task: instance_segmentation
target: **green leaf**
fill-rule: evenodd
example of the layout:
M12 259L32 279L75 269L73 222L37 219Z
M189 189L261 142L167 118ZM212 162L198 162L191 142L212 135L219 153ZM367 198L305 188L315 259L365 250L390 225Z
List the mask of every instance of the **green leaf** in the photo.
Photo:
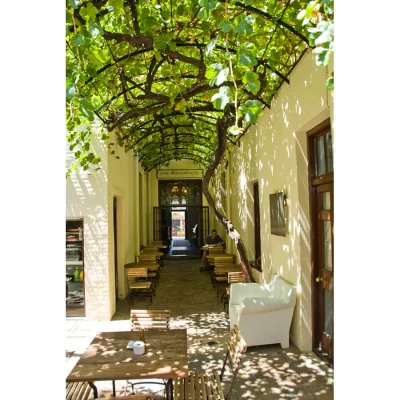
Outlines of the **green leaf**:
M82 17L87 21L89 22L92 21L94 22L96 18L96 14L98 13L98 9L90 2L88 2L84 8L81 8L79 12Z
M248 123L254 123L259 119L257 118L263 114L261 104L258 100L247 100L246 102L239 107L239 115L243 116L244 114L244 121Z
M204 20L208 20L209 16L209 12L205 7L201 7L198 13L199 18Z
M246 6L251 5L253 2L253 0L245 0L244 2Z
M224 33L226 33L232 30L233 26L234 25L227 20L225 19L220 22L219 27Z
M83 45L87 42L86 41L84 37L83 34L77 34L72 37L72 43L73 45L78 47Z
M69 3L72 8L77 9L80 3L80 1L78 0L68 0Z
M94 112L93 114L94 109L93 105L85 98L81 98L80 101L79 109L84 116L91 121L94 119Z
M96 37L103 34L104 32L102 28L97 24L94 23L90 24L88 29L94 39L96 39Z
M182 4L178 5L178 6L176 10L176 13L178 16L182 16L184 14L185 10L185 6Z
M215 79L215 83L218 87L219 86L226 81L229 73L229 68L223 68L218 74ZM211 86L213 86L212 84ZM210 83L211 85L211 82Z
M215 108L218 109L223 110L228 103L229 103L230 99L229 94L230 96L230 88L228 87L221 87L218 93L214 94L211 99Z
M255 94L259 91L260 87L259 75L256 73L252 73L254 72L247 71L244 76L242 81L246 84L246 88L250 91Z
M215 37L214 39L213 39L207 44L205 52L207 56L212 53L213 50L216 44L217 40Z
M93 48L92 51L92 53L95 57L98 60L102 63L106 63L109 59L109 56L107 52L106 51L99 48Z
M123 0L109 0L110 5L113 7L114 11L117 15L123 13L124 9L124 7Z
M255 20L255 18L254 17L250 15L246 17L245 18L243 14L236 19L241 21L235 30L239 35L248 35L253 33L253 29L252 24L254 24Z
M326 89L329 90L334 90L334 77L331 77L327 79L326 85Z
M204 7L204 8L208 10L212 10L216 8L218 3L217 1L213 0L199 0L199 5Z
M238 63L241 65L248 66L253 66L257 64L257 60L255 56L253 51L255 48L254 44L250 43L245 43L244 45L240 45L238 51L237 55L238 59Z
M66 95L67 100L71 100L78 92L78 89L76 85L71 85L67 88Z

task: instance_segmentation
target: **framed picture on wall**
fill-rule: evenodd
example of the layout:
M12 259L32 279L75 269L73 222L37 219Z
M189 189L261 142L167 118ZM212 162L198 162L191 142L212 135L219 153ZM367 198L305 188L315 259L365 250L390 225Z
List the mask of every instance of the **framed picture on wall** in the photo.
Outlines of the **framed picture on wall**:
M270 202L270 211L271 229L271 233L275 235L284 236L286 235L285 213L284 210L284 197L285 197L283 192L278 192L280 193L269 194Z

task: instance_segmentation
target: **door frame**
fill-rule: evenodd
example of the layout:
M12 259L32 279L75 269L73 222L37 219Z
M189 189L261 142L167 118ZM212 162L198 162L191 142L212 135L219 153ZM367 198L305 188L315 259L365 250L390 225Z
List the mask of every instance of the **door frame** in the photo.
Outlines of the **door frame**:
M316 177L315 178L316 162L316 152L314 146L314 141L315 137L327 132L331 127L329 118L315 127L311 130L307 132L308 149L309 171L310 217L311 232L310 236L311 260L311 289L312 311L312 344L313 352L315 353L330 366L333 366L334 359L327 355L319 346L320 340L322 340L322 327L323 322L321 319L321 307L323 307L323 303L321 303L322 296L320 294L323 286L315 280L320 276L319 265L319 258L317 237L318 233L318 213L317 188L327 184L332 184L332 191L334 187L334 173L332 172ZM334 321L334 312L332 309L332 324ZM334 214L334 206L332 201L332 214ZM334 288L331 292L334 300ZM332 339L332 351L333 349L334 336ZM332 247L332 264L333 262L333 245ZM332 280L334 275L334 267L333 265ZM325 160L327 156L325 153Z

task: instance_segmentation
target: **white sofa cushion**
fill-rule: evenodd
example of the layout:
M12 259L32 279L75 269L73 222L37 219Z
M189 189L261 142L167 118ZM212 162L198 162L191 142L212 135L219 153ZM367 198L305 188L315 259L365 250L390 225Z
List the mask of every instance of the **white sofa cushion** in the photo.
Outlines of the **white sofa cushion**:
M284 309L289 307L288 305L283 303L281 299L275 298L248 297L242 300L243 308L242 312L245 313L259 312L266 311L270 311Z

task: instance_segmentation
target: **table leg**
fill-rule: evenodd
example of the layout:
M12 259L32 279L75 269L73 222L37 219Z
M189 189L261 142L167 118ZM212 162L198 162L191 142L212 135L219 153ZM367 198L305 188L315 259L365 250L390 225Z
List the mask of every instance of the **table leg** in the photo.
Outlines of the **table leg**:
M173 381L170 377L170 379L168 379L166 386L166 396L167 400L173 400Z
M93 382L88 382L90 387L93 389L94 398L98 398L98 395L97 388L94 384Z
M112 383L113 389L113 396L116 397L115 385L115 381L113 379Z

